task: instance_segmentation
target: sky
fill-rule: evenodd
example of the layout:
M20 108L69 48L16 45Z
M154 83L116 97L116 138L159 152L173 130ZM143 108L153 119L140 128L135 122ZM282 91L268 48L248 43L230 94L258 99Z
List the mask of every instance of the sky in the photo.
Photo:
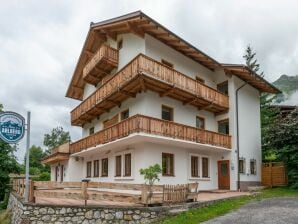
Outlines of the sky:
M244 63L243 54L247 45L251 45L256 52L262 70L265 74L265 78L271 82L275 80L282 74L297 75L298 67L298 1L286 0L279 1L259 0L215 0L170 0L166 1L158 0L114 0L110 1L94 0L54 0L50 1L12 0L8 1L0 0L0 101L3 105L5 110L14 111L26 116L26 111L31 111L31 144L43 146L43 138L45 133L49 133L54 127L61 126L71 133L72 140L80 139L81 133L80 128L70 126L70 112L80 101L66 98L65 94L89 28L90 22L97 22L139 10L145 13L166 27L218 61L224 63ZM23 161L25 150L25 137L19 144L17 154L19 161Z

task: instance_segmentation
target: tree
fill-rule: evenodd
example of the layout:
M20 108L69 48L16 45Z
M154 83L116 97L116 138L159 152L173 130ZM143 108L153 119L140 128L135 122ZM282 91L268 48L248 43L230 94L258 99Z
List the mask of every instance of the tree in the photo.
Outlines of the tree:
M260 68L260 64L259 64L257 59L255 58L256 54L256 52L253 52L252 46L248 45L245 51L245 55L244 53L243 58L245 58L247 67L251 70L256 73L258 73L258 72ZM261 77L264 77L264 73L262 71L260 74Z
M64 131L62 127L57 127L53 129L52 130L50 134L45 134L44 137L44 145L49 148L48 149L46 152L47 154L51 152L49 151L52 150L54 148L59 146L60 145L70 141L71 140L69 132Z
M267 133L265 140L266 146L272 148L276 153L280 160L284 161L286 165L288 174L289 184L291 186L294 188L298 188L298 110L297 108L285 116L281 114L274 121L270 126Z

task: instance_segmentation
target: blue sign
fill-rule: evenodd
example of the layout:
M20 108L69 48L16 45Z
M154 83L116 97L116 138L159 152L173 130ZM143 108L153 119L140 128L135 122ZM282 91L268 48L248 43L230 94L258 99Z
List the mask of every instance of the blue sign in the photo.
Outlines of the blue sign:
M16 143L22 139L24 135L25 129L25 121L24 117L14 112L2 112L4 113L0 113L0 138L4 141L8 143Z

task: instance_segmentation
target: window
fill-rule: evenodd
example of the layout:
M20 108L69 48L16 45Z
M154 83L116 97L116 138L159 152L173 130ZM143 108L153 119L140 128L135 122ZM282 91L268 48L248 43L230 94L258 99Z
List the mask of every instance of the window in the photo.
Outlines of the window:
M227 119L219 121L218 122L218 132L224 134L229 134L229 120Z
M101 172L101 176L103 177L107 177L108 175L108 158L106 158L102 159L101 169L102 167Z
M121 112L121 120L123 120L129 118L129 109L126 110Z
M91 170L92 162L90 161L88 162L87 163L87 170L86 177L91 177Z
M173 121L173 108L172 108L162 105L162 119L170 121Z
M175 66L173 64L163 59L161 60L162 64L166 65L168 67L172 68Z
M118 50L122 49L123 45L123 40L121 40L123 39L119 40L117 44L117 48Z
M123 156L120 155L115 157L116 161L116 167L115 172L116 170L115 175L117 177L121 177L121 165L122 167L121 158Z
M104 128L107 128L118 123L118 119L119 115L117 113L115 116L110 119L104 121L103 124Z
M191 156L191 177L199 177L199 157L197 156Z
M209 158L205 157L203 157L202 160L202 177L205 178L209 178Z
M239 173L244 174L245 174L245 159L241 158L240 160L239 158Z
M95 160L94 163L94 177L99 177L99 160Z
M196 81L197 81L204 84L205 82L205 80L197 76L196 77Z
M257 160L253 159L251 160L250 161L250 172L252 175L256 175L256 161Z
M224 82L218 84L217 86L217 90L222 93L226 95L228 95L228 81L224 81Z
M169 153L162 153L162 175L165 176L174 176L174 155Z
M124 176L131 176L131 153L127 154L125 154L124 159L125 157L124 161L125 165L124 163L124 169L125 167L124 172Z
M89 135L95 134L94 133L94 127L90 127L92 128L89 128Z
M205 119L201 117L197 116L196 117L196 127L201 129L205 129Z

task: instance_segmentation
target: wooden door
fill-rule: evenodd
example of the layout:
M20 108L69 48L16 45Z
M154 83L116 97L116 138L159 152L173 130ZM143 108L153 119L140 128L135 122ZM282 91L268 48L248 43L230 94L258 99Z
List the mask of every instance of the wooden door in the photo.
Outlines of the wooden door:
M218 188L221 189L230 190L230 171L229 160L221 160L223 161L218 161Z
M60 173L60 181L63 182L64 174L64 165L61 165L61 166L60 170L61 168Z
M58 179L58 175L59 169L57 165L55 168L55 180L57 183Z

